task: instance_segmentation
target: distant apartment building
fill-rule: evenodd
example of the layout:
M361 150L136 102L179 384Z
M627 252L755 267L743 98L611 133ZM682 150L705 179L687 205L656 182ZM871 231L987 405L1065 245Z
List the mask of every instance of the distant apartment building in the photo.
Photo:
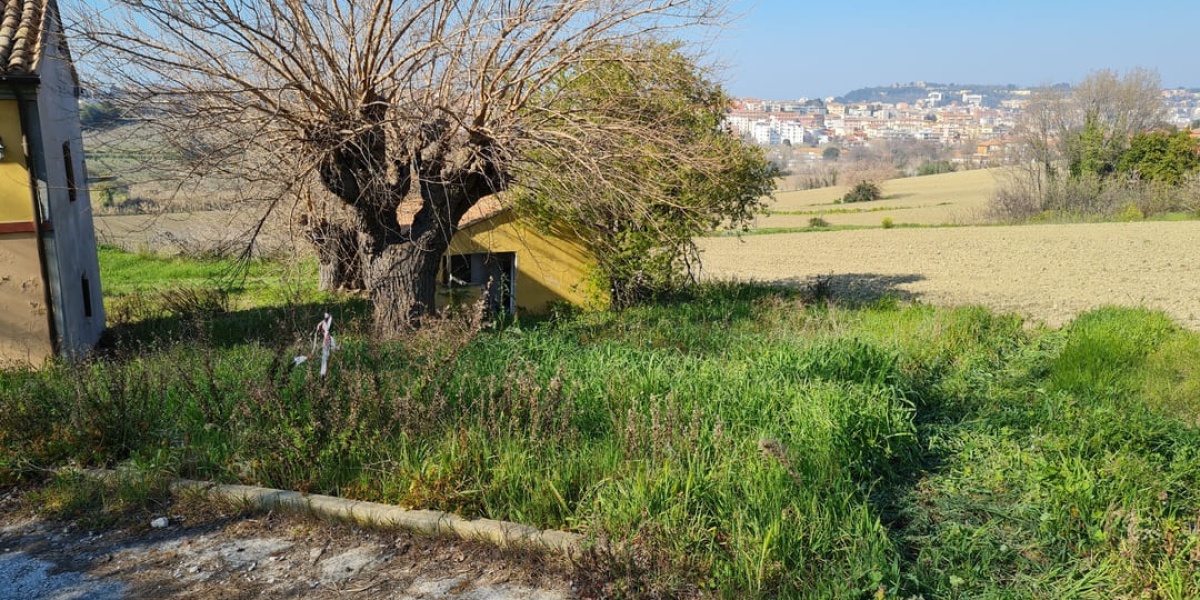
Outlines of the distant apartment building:
M771 111L734 111L725 119L725 124L735 135L751 137L757 144L770 145L786 143L796 145L806 143L806 140L815 140L817 135L816 131L823 120L821 116Z
M775 126L775 122L771 120L758 120L753 123L749 131L753 139L759 144L770 145L781 143L782 139L777 128Z

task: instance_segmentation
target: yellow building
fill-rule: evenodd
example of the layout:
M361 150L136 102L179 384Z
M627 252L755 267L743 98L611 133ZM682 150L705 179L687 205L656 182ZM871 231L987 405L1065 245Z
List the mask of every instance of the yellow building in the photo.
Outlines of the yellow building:
M90 202L85 185L86 177L78 112L79 85L64 38L56 0L0 0L0 251L0 366L14 364L39 364L51 355L78 356L88 352L104 330L104 317Z
M607 292L595 284L595 260L570 232L563 230L541 231L522 221L493 197L484 199L464 216L458 232L453 237L442 266L438 296L439 307L476 301L486 293L491 310L512 313L542 314L556 303L567 303L588 308L604 308L608 302Z

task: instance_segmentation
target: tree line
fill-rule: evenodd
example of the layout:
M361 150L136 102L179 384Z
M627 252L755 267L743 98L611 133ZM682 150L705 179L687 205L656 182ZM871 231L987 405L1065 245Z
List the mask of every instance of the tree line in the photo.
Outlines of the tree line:
M1024 109L1017 130L1020 154L1016 165L993 199L992 210L1000 219L1011 220L1063 216L1089 216L1139 218L1167 212L1200 210L1200 141L1193 137L1191 130L1179 130L1165 123L1165 108L1161 95L1161 81L1156 71L1135 69L1122 74L1109 70L1096 71L1072 89L1052 88L1040 90Z

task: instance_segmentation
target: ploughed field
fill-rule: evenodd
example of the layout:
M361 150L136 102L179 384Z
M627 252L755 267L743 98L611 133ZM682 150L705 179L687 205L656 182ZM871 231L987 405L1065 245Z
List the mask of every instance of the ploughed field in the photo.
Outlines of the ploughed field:
M768 205L768 212L755 222L758 229L808 227L810 219L818 217L835 226L880 226L884 218L889 218L897 225L957 225L986 223L987 219L987 205L999 182L1006 176L1003 169L994 168L889 180L880 182L883 197L877 201L853 203L838 202L851 188L851 184L808 190L779 191Z
M981 304L1000 311L1013 312L1057 327L1085 310L1106 305L1141 306L1164 311L1189 329L1200 330L1200 221L1154 222L824 231L700 239L705 279L731 279L808 286L822 276L835 290L869 300L888 294L938 305Z

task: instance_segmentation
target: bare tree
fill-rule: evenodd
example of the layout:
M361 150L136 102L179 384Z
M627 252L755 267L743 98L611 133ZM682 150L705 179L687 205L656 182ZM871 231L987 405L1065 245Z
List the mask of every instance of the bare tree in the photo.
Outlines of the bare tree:
M1163 121L1165 109L1161 96L1161 80L1155 71L1140 68L1129 71L1122 76L1111 70L1103 70L1092 73L1069 92L1059 87L1046 88L1038 91L1023 111L1017 127L1017 136L1025 146L1030 158L1046 167L1048 171L1053 172L1052 164L1057 160L1064 158L1069 138L1081 131L1091 122L1104 131L1106 139L1123 148L1135 133L1151 129Z
M1080 116L1085 121L1090 118L1106 129L1114 139L1122 140L1124 146L1135 133L1149 130L1163 123L1166 112L1166 108L1162 98L1162 85L1160 76L1156 71L1143 68L1135 68L1121 75L1111 70L1102 70L1092 73L1073 89L1072 96L1076 109L1074 125L1078 126Z
M120 75L108 84L118 86L161 126L177 133L171 140L195 139L196 173L235 172L250 182L269 181L294 198L301 190L321 188L348 208L362 263L362 276L374 304L376 326L382 334L394 334L432 309L439 262L463 214L483 197L505 189L533 168L523 158L539 154L571 157L578 168L602 173L607 153L629 135L631 126L604 121L580 122L574 130L560 127L561 114L548 114L543 100L560 76L587 60L594 49L664 34L665 30L717 23L722 14L722 0L114 0L102 14L78 7L95 72ZM614 189L615 196L632 203L645 189ZM647 122L636 132L647 139L661 135Z
M1068 105L1068 94L1062 88L1048 87L1037 91L1023 110L1015 128L1015 136L1020 142L1021 160L1017 161L1016 168L1039 195L1044 186L1043 179L1055 175L1055 162L1060 158L1059 143L1070 129L1073 111Z
M1045 210L1050 195L1063 196L1064 186L1071 187L1071 182L1061 181L1060 175L1069 168L1077 176L1080 165L1097 158L1117 156L1126 148L1134 134L1152 129L1163 121L1165 109L1161 96L1161 81L1156 71L1138 68L1122 75L1110 70L1095 71L1071 90L1051 86L1037 91L1023 111L1015 132L1020 144L1020 158L1010 174L1012 178L993 201L993 211L1011 217L1025 217ZM1085 200L1094 192L1075 190L1065 195Z

